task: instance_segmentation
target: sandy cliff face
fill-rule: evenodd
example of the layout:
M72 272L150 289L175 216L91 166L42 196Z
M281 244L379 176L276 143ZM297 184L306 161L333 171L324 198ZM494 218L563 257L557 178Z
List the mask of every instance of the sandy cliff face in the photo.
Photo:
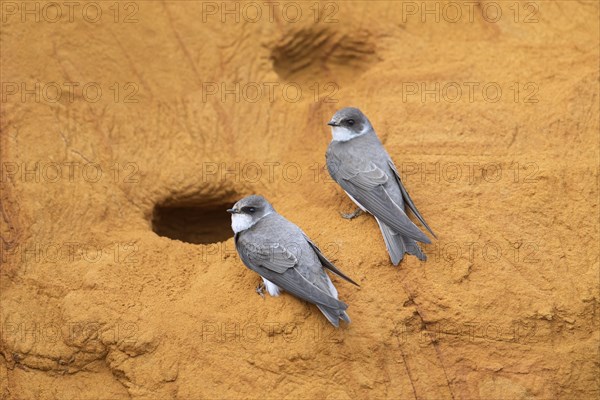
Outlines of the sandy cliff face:
M589 398L598 396L598 33L598 4L590 1L445 3L397 2L248 3L141 2L80 4L69 13L69 6L32 3L24 14L22 3L2 3L1 224L0 397L8 399L182 398L377 398L462 399ZM330 134L326 122L337 108L356 105L368 115L396 163L411 196L440 239L425 247L427 263L408 256L397 269L391 266L375 221L366 215L349 222L338 216L354 207L322 168ZM288 295L263 299L253 291L260 278L243 266L235 251L226 208L239 198L250 193L264 194L283 215L300 226L342 270L362 284L359 289L333 277L353 323L335 331L315 308Z

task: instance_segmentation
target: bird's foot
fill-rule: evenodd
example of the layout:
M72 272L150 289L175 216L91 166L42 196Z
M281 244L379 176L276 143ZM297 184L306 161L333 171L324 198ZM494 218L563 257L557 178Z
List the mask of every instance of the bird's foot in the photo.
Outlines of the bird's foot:
M265 291L265 287L264 283L261 282L256 288L255 290L257 294L259 294L264 300L265 296L264 291Z
M343 217L342 218L351 220L363 214L363 210L359 208L358 208L352 213L347 213L349 214L341 213L339 214Z

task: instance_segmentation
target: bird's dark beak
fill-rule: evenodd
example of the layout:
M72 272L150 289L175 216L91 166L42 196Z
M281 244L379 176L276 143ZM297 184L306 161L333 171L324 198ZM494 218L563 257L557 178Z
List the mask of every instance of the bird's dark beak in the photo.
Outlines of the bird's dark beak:
M328 122L328 125L331 126L339 126L339 123L336 122L332 120Z
M227 209L227 212L233 214L235 214L239 212L239 211L236 210L232 208L231 209Z

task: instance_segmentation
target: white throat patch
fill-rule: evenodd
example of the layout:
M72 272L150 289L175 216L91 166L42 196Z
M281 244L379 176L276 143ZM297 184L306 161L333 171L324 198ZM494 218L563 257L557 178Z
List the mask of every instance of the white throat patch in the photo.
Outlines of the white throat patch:
M232 229L235 234L248 229L259 221L259 219L253 220L251 216L246 214L232 214ZM267 212L263 217L269 214L271 214Z
M339 141L344 142L361 135L365 132L363 131L357 134L351 131L344 127L340 126L332 126L331 129L332 129L332 133L333 141Z
M232 221L231 225L234 233L238 233L242 231L246 230L253 226L256 221L252 220L251 216L244 214L232 214Z

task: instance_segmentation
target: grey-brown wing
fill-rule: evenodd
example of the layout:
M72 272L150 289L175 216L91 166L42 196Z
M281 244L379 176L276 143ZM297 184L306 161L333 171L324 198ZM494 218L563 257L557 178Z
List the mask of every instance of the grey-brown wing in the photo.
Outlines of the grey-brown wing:
M247 267L278 286L284 290L300 298L314 304L318 304L336 309L347 309L347 305L324 292L301 275L297 270L297 261L296 257L282 246L267 246L273 249L267 251L264 247L259 244L250 243L240 238L238 233L235 238L237 250L242 260ZM258 255L252 254L258 247L260 254ZM277 253L265 257L266 252Z
M277 273L282 273L296 265L298 261L295 255L290 252L284 247L278 243L255 243L245 240L236 240L236 246L239 254L245 264L250 267L250 265L258 265Z
M328 154L327 161L328 168L332 176L348 194L354 198L364 208L395 231L415 240L426 243L431 243L430 239L410 220L404 211L391 198L384 186L389 179L386 173L371 162L365 162L361 164L341 163L337 157Z
M323 266L335 273L337 275L351 283L357 286L361 286L343 273L332 263L325 257L317 246L305 235L303 235L316 254Z
M392 160L389 158L388 163L395 175L395 177L401 191L403 199L408 207L417 218L430 233L436 238L438 238L428 225L416 207L414 203L406 190L403 185L399 174Z

